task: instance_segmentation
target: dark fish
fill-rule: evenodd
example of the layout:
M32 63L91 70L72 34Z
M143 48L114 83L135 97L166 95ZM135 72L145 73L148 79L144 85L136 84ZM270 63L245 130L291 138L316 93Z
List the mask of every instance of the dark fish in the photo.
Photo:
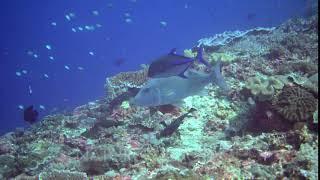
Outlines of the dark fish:
M124 58L119 58L115 59L115 60L113 64L114 64L114 65L119 67L120 66L124 64L126 62Z
M120 121L116 121L109 119L103 119L105 120L99 119L94 125L94 126L88 129L80 135L90 138L97 138L98 135L99 137L99 133L98 133L100 128L105 128L116 127L124 125L124 122Z
M210 66L209 63L204 60L202 56L203 51L203 47L199 47L198 51L197 56L196 58L192 58L181 55L177 55L176 53L176 49L172 49L170 53L166 55L160 57L151 63L148 70L148 77L155 78L164 77L179 76L183 78L187 78L184 74L187 69L197 60L207 66Z
M255 19L256 18L256 14L254 13L248 13L247 16L247 20L249 20L250 21Z
M186 117L190 115L189 114L197 110L193 108L192 107L189 111L171 122L171 124L167 125L163 122L161 123L166 127L161 131L160 132L157 137L159 138L169 136L173 134L175 132Z
M108 113L111 114L114 109L120 105L121 105L122 102L128 100L133 97L139 92L140 88L136 88L132 87L134 88L128 88L128 91L127 91L123 93L111 100L110 104L109 102Z
M24 120L29 123L32 124L36 122L39 114L36 110L33 109L33 105L32 105L28 107L24 110Z

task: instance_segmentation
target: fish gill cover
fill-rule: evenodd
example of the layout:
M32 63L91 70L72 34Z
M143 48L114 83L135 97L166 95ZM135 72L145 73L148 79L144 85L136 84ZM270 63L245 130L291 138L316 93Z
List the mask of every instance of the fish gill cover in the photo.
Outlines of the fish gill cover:
M71 0L67 1L2 1L0 15L2 26L1 37L1 80L0 95L2 102L0 114L1 122L0 153L0 179L199 179L318 179L318 1L307 0L237 1L149 1L145 0L101 1L87 1ZM135 104L133 100L151 82L155 82L154 87L166 90L170 81L169 96L173 92L193 92L178 98L152 106ZM164 69L155 73L167 73L162 77L148 76L149 68L156 59L161 57L174 47L182 58L181 64L175 57L172 64L180 67ZM207 66L197 60L199 47L203 47L202 58L208 62ZM180 84L187 81L191 90ZM180 77L182 71L186 77ZM201 78L194 81L195 76Z

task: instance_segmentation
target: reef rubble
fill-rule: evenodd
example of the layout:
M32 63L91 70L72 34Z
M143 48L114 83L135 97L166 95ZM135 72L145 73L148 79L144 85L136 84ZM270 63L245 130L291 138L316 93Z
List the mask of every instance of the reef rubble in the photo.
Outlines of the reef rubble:
M198 45L204 45L204 57L213 63L220 58L223 63L222 73L231 89L228 95L222 95L218 88L211 84L206 86L207 94L187 97L179 107L167 106L148 108L131 106L127 100L137 92L131 88L139 88L147 81L146 73L147 67L135 72L124 72L106 79L105 87L107 94L105 98L77 107L71 113L49 115L39 122L24 130L18 129L0 137L0 179L110 179L119 180L142 179L318 179L318 59L318 14L304 19L300 18L291 19L278 27L268 28L257 28L242 32L228 32L199 40L196 46L185 51L185 56L194 56ZM159 138L158 134L165 128L162 124L169 124L186 113L192 108L197 110L184 117L183 122L175 132L169 136Z

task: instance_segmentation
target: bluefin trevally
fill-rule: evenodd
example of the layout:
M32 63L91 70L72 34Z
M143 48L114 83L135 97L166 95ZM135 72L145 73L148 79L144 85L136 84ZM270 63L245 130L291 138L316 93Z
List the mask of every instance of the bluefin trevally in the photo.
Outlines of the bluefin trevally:
M148 77L155 78L166 77L175 76L179 76L183 78L186 78L185 74L184 74L189 67L197 60L207 66L210 66L209 63L204 60L202 56L203 51L203 47L199 47L198 51L197 56L196 58L192 58L181 55L176 54L176 49L172 49L171 52L165 55L160 57L152 62L149 67L148 72Z
M196 71L190 69L186 72L187 78L183 78L179 76L173 76L162 78L150 78L147 82L145 86L141 88L137 95L129 102L134 105L150 107L168 104L175 104L188 96L195 95L201 92L207 84L212 83L219 86L223 91L228 91L228 87L225 82L221 74L220 69L220 61L212 69L210 73L203 73Z

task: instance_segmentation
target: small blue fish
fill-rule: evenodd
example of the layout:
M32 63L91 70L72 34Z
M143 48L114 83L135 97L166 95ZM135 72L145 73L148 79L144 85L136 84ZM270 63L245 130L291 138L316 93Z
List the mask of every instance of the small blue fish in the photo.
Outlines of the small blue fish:
M170 50L172 51L168 54L160 57L151 63L148 70L148 77L155 78L166 77L175 76L179 76L183 78L186 78L185 74L184 74L189 67L197 60L202 63L209 67L209 63L204 60L202 56L203 52L203 48L199 47L198 51L197 56L195 59L181 55L177 55L176 53L176 49Z

